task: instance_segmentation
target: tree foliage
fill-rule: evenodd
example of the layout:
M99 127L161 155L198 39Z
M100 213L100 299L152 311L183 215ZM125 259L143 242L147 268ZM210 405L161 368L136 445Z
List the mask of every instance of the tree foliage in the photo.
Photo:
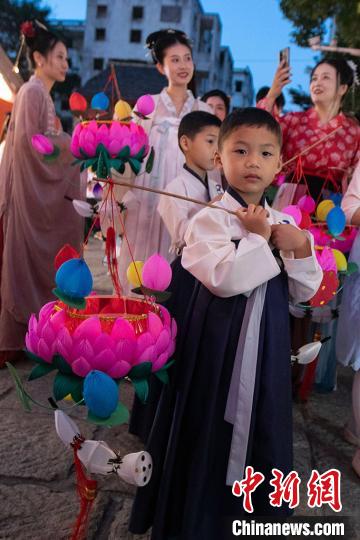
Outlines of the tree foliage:
M327 29L326 24L329 19L335 17L336 23L336 37L340 46L360 48L360 34L359 29L360 21L359 0L280 0L280 7L286 18L293 22L295 28L292 35L297 44L301 46L308 46L308 39L315 36L320 35L323 39Z
M360 48L360 0L280 0L279 4L284 16L293 23L294 29L291 34L294 40L299 46L308 47L308 41L311 37L320 36L323 42L327 43L328 24L331 18L336 21L336 31L334 36L339 47ZM344 110L354 112L360 109L360 96L359 87L351 89L346 98L343 105ZM306 109L309 103L309 96L300 91L291 88L290 93L293 98L293 102ZM360 77L360 58L355 56L341 54L341 58L350 59L357 64L357 71ZM331 53L332 57L340 53Z
M16 54L20 41L20 27L21 23L27 20L32 20L36 19L41 22L46 23L51 11L49 7L43 6L41 1L37 0L30 1L0 0L0 25L1 45L9 56L13 58Z

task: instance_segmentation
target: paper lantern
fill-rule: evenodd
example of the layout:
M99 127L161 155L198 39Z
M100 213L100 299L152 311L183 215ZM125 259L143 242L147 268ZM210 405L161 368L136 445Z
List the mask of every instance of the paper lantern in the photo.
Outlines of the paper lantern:
M118 388L113 379L103 372L97 370L93 370L85 377L84 384L84 388L83 392L85 403L91 413L100 418L108 418L115 410L119 401Z
M142 272L142 281L144 286L149 289L157 291L164 291L169 285L171 281L172 277L172 272L170 264L163 257L158 254L153 254L145 263Z
M334 201L327 199L319 203L316 210L316 216L319 221L325 221L327 216L331 209L335 207Z
M347 269L347 262L346 258L342 252L336 249L332 249L332 252L334 256L336 262L336 266L338 271L346 271Z
M75 259L71 259L62 264L56 273L55 280L58 289L66 295L72 298L83 298L88 295L89 295L92 289L93 282L91 273L87 264L82 258L77 258Z
M78 258L80 257L79 253L69 244L65 244L59 251L56 256L54 260L54 266L57 271L62 265L62 264L71 259Z
M117 120L122 121L123 121L130 118L132 114L132 109L129 104L125 101L123 100L119 100L115 105L114 111L116 116Z
M105 93L101 92L94 95L91 101L91 108L94 109L98 110L102 110L104 111L108 109L109 105L109 99Z
M346 217L344 211L340 207L336 206L330 210L326 217L326 220L329 231L333 236L338 236L344 231L346 223Z
M127 278L130 284L134 286L135 287L140 287L142 284L142 271L144 266L144 262L142 261L133 261L135 262L131 262L127 269Z
M295 222L298 227L300 224L302 219L302 215L301 211L298 206L294 205L290 205L282 209L282 212L291 216L292 216Z
M310 305L313 307L319 307L323 306L332 300L336 294L339 285L339 281L337 277L336 272L332 271L323 271L323 278L320 286L317 292L314 296L310 301Z
M309 229L312 225L312 221L310 216L307 212L303 211L302 212L302 218L300 223L299 226L302 229Z
M51 155L54 151L55 148L53 143L49 138L44 135L40 134L35 134L37 135L32 136L31 141L33 148L38 152L43 155Z
M85 112L88 106L87 101L84 96L83 96L79 93L75 92L70 95L69 102L70 109L73 111Z
M306 214L311 214L315 211L316 204L314 200L311 196L305 195L301 197L297 203L297 205L302 211L308 213Z
M151 114L154 110L155 105L153 97L151 95L147 94L142 96L137 100L136 104L136 108L139 113L145 116Z

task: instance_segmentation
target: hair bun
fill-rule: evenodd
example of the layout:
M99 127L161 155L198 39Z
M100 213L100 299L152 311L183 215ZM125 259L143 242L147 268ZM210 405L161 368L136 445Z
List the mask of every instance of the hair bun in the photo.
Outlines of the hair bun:
M162 30L154 32L148 35L146 39L146 46L149 50L153 50L157 43L158 42L163 39L169 36L169 35L180 36L188 40L188 38L185 32L178 30L170 28L168 29Z

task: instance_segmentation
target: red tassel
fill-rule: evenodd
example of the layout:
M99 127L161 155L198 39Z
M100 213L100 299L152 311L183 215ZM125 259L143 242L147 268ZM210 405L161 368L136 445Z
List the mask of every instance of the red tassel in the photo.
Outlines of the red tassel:
M83 437L79 436L74 439L74 443L72 444L74 451L74 459L77 482L77 492L80 499L80 509L75 523L71 537L71 540L82 540L86 538L87 531L90 512L97 493L97 481L89 479L86 475L81 462L78 457L77 452L81 447L82 442L85 440Z
M105 249L107 259L108 267L111 277L112 282L114 286L115 292L119 298L122 294L122 290L119 277L118 270L118 264L116 256L116 235L114 227L110 227L107 229L106 240L106 251Z

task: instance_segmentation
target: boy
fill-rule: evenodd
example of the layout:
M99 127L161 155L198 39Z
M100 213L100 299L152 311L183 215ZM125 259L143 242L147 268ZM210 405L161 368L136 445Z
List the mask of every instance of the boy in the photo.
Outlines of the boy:
M178 133L179 146L185 157L184 171L167 185L168 192L208 202L214 197L222 192L221 186L208 177L207 173L215 168L214 158L218 142L218 137L221 121L214 115L204 111L193 111L183 117L180 123ZM184 244L184 236L190 219L203 207L175 198L161 196L158 207L158 211L171 237L171 244L170 251L180 254Z
M206 174L215 168L214 157L217 149L219 129L221 122L216 116L204 111L193 111L183 117L180 123L178 133L178 140L179 146L185 157L185 162L182 172L167 185L166 191L206 202L222 193L222 187ZM171 240L170 251L178 256L172 263L173 278L169 288L171 292L171 297L166 306L176 321L180 332L183 327L183 321L194 286L195 278L182 268L180 255L184 244L184 236L190 220L203 207L197 204L166 196L160 196L158 211L169 233ZM150 387L150 392L146 404L142 404L136 396L134 400L129 429L130 433L139 436L143 442L146 442L152 426L163 385L159 380L153 377Z
M279 124L266 112L254 107L233 112L222 124L219 137L219 148L215 160L218 167L222 166L230 187L218 204L236 214L231 214L215 209L203 209L193 218L185 235L186 246L183 250L182 264L202 283L194 294L189 309L190 316L180 345L181 363L167 397L164 393L149 441L148 448L154 458L154 476L150 485L139 491L134 506L131 527L132 532L141 532L153 524L152 540L174 537L183 540L219 540L231 532L231 520L245 515L249 518L272 515L285 516L291 512L286 504L276 508L270 504L272 469L276 468L286 476L292 469L292 434L289 319L288 310L289 292L293 302L306 301L313 296L321 283L322 271L316 260L311 235L291 225L291 218L268 207L264 199L264 192L280 168L281 133ZM232 494L233 482L242 480L247 466L262 474L263 480L252 494L253 514L243 510L243 500ZM167 438L163 434L165 425L167 429Z

